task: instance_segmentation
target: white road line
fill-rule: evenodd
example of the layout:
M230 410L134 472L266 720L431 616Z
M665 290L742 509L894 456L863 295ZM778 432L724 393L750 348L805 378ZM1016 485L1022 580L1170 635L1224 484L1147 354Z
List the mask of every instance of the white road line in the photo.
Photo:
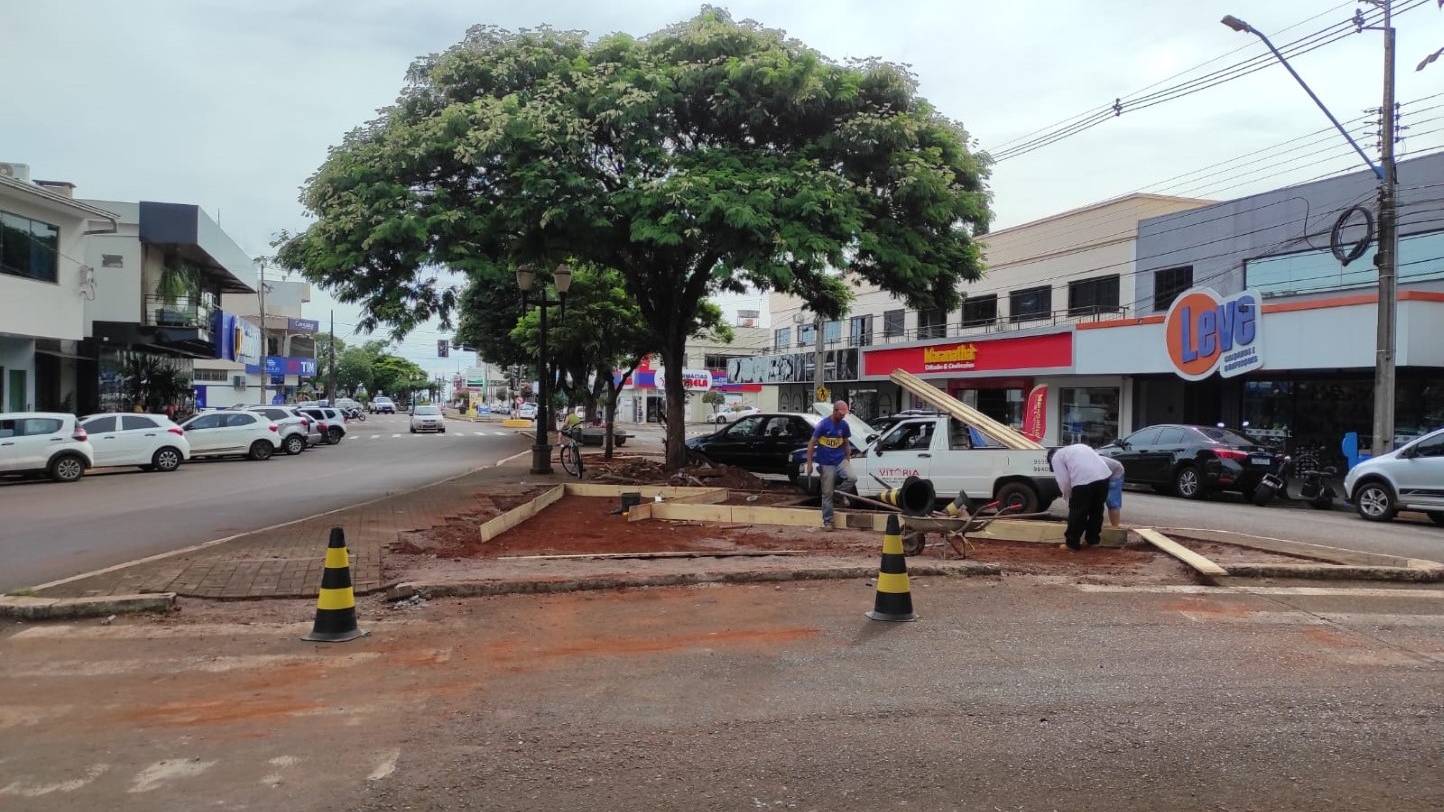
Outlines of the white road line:
M1430 588L1405 588L1395 589L1373 588L1295 587L1261 587L1241 586L1219 587L1184 585L1137 586L1117 585L1078 584L1073 587L1083 592L1102 593L1202 594L1231 594L1285 596L1376 597L1407 599L1444 599L1444 589Z
M1298 611L1286 612L1256 612L1245 615L1222 615L1218 613L1203 611L1180 611L1182 615L1197 622L1236 624L1287 625L1316 625L1335 624L1345 626L1388 626L1431 627L1444 626L1444 615L1428 615L1349 613L1314 613Z
M399 433L395 433L390 436L393 438L398 438L402 436Z
M507 432L494 432L492 433L496 436L507 436L510 434Z
M478 431L472 433L476 436L486 436L486 434L487 433Z
M216 764L218 761L202 761L191 759L169 759L156 762L143 770L134 777L132 786L126 791L131 794L148 792L159 788L164 784L175 779L193 777L200 775Z

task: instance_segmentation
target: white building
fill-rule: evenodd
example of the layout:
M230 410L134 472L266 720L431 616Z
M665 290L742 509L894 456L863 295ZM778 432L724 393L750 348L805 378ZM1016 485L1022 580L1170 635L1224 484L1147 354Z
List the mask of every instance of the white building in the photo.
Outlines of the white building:
M226 294L222 301L225 314L235 316L237 330L242 334L241 343L228 353L223 346L219 358L195 362L195 380L198 405L212 408L236 405L255 405L260 403L263 382L268 402L296 401L308 389L318 391L315 335L322 327L317 320L304 317L304 305L311 301L311 287L306 282L266 279L265 284L264 348L260 323L261 296L257 293Z
M87 337L86 305L96 297L94 270L84 260L86 235L116 230L115 215L98 207L72 199L70 183L31 182L28 165L0 163L0 411L50 410L74 411L79 401L77 365L79 344Z

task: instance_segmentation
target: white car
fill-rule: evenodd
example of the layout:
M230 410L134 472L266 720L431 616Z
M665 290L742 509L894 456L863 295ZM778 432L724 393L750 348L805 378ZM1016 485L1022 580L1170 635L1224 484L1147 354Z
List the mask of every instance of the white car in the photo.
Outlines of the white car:
M181 428L165 415L108 413L88 416L80 419L80 425L87 433L94 452L95 467L138 466L147 471L173 472L190 457L190 444Z
M84 429L79 426L75 416L61 413L17 412L0 414L0 474L46 473L51 479L60 482L74 482L82 477L86 469L94 465L94 450Z
M521 405L518 409L518 417L522 419L527 419L531 420L536 418L537 414L537 404L529 402Z
M1372 521L1390 521L1401 510L1423 511L1437 525L1444 526L1444 428L1426 435L1384 455L1361 462L1350 470L1344 480L1344 492L1362 518Z
M370 410L376 414L396 414L396 408L394 403L391 398L384 396L378 396L373 398L370 404Z
M726 409L719 412L714 416L713 421L718 424L724 424L735 421L743 417L759 414L761 410L752 406L745 406L740 408Z
M281 448L289 455L301 454L307 448L324 442L325 438L320 428L311 417L293 407L275 406L248 406L245 410L278 423L281 442Z
M244 456L254 460L266 460L282 447L278 424L263 416L243 411L204 413L191 418L180 425L190 443L192 457Z
M433 431L445 433L446 429L444 422L444 417L439 407L432 405L420 405L415 407L411 414L410 421L410 432L414 434L423 431Z

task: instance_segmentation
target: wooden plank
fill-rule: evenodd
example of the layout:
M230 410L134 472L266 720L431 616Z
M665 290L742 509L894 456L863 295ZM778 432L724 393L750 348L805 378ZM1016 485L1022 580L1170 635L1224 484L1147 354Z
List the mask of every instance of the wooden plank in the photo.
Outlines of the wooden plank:
M1041 450L1043 446L1002 423L987 416L905 370L898 369L891 373L890 380L936 408L976 428L1009 448L1016 450Z
M665 502L657 503L651 504L651 518L656 519L686 521L699 521L729 523L737 521L733 516L734 507L723 505L695 505Z
M672 504L716 504L726 501L729 496L728 488L701 489L704 492L683 495L674 497L669 500Z
M710 494L720 490L725 493L726 489L714 487L686 487L658 485L627 485L592 483L566 483L567 495L590 497L618 497L625 492L641 493L647 500L660 493L665 499L669 499L698 494Z
M481 542L488 542L505 532L521 524L543 509L558 501L566 492L566 485L557 485L530 501L514 508L482 524L480 528Z
M1179 544L1158 531L1150 528L1135 528L1134 532L1146 541L1161 550L1186 564L1201 574L1207 576L1228 576L1227 570L1209 559Z
M652 519L652 514L653 502L647 501L633 507L627 512L626 516L627 522L633 522Z
M496 560L564 560L587 559L662 559L679 558L683 559L700 558L787 556L806 555L809 551L797 550L772 550L750 551L700 551L574 554L515 556L500 557Z

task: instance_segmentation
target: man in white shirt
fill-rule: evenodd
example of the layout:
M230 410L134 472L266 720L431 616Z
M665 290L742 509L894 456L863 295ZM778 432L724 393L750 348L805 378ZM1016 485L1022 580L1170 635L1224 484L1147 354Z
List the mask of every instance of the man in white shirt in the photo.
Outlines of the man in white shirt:
M1089 446L1080 443L1049 450L1048 460L1064 498L1068 501L1068 518L1065 534L1065 544L1071 550L1081 550L1081 540L1093 546L1100 542L1105 503L1112 472L1102 456Z

